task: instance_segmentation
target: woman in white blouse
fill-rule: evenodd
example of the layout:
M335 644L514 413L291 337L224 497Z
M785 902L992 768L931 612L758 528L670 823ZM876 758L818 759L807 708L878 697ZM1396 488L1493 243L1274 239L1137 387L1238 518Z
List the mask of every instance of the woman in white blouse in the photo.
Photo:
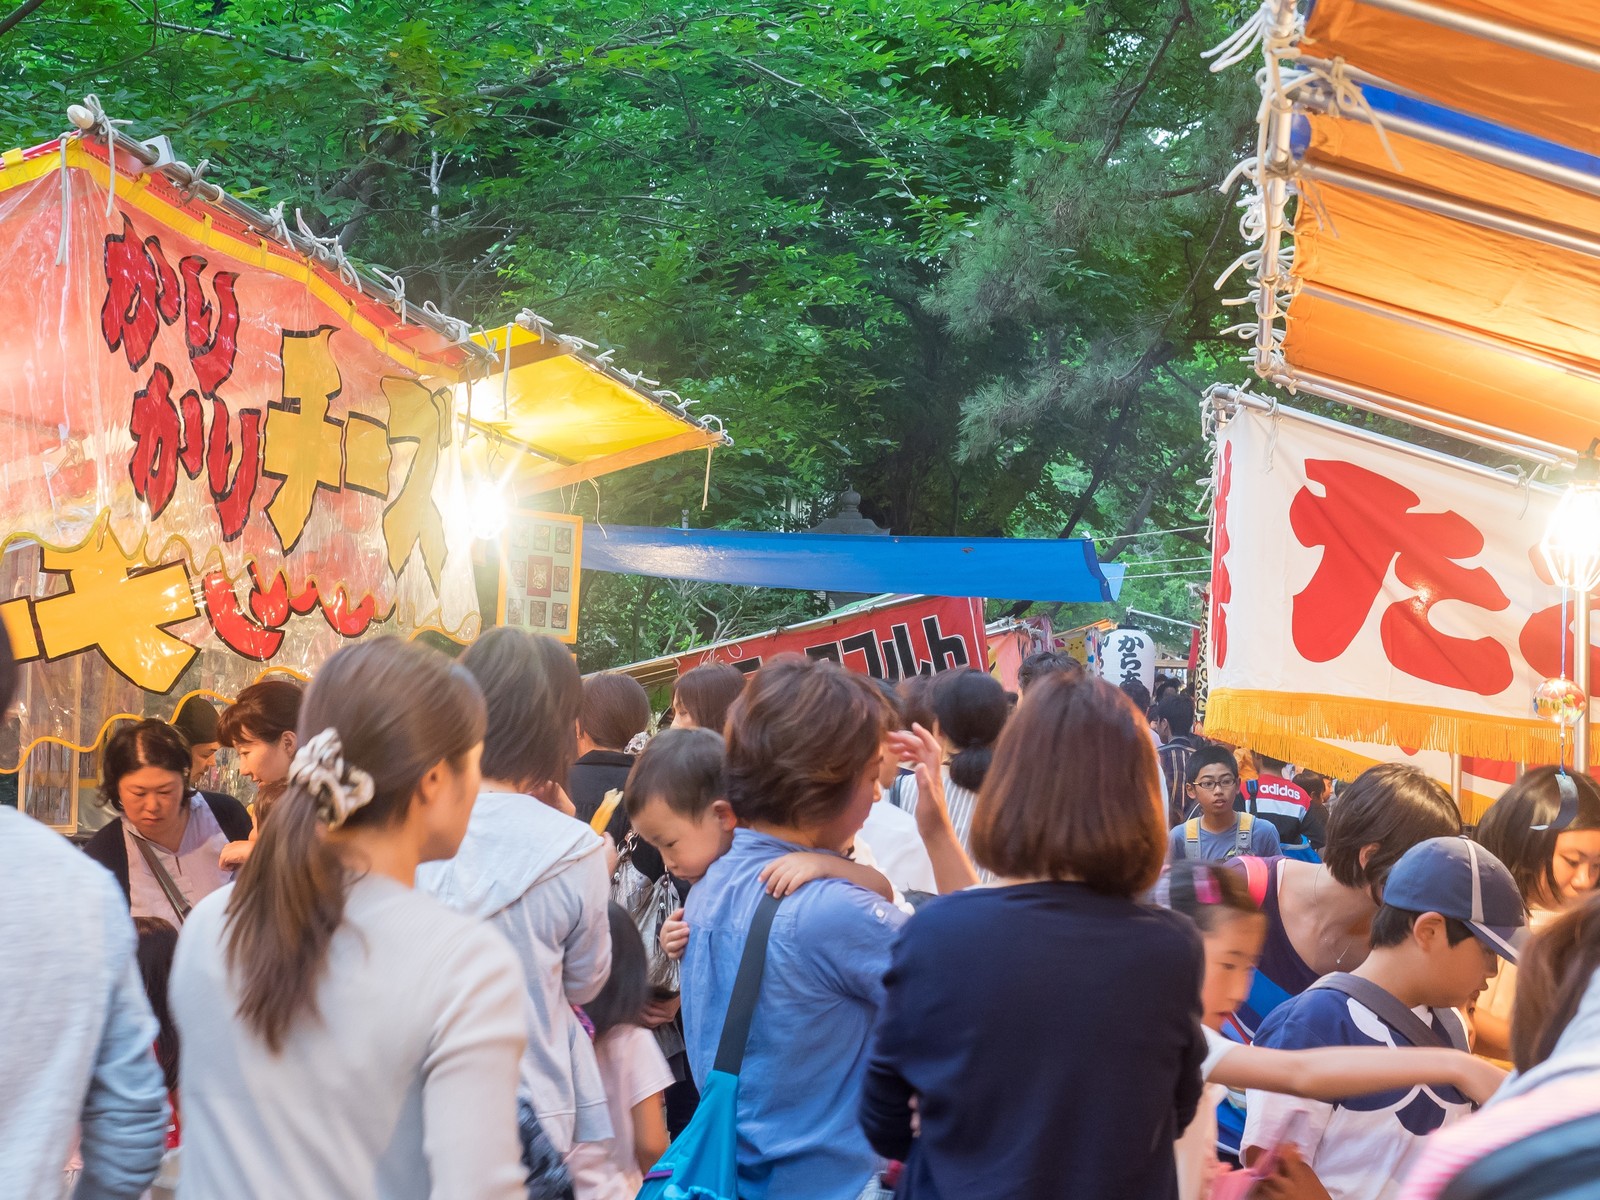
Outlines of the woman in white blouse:
M230 841L249 836L252 823L246 809L230 796L195 792L190 785L191 750L181 734L166 722L151 719L121 726L107 742L103 756L101 795L119 817L106 825L84 846L87 854L111 871L128 897L132 916L155 916L181 927L193 905L233 879L233 872L219 865L219 853Z

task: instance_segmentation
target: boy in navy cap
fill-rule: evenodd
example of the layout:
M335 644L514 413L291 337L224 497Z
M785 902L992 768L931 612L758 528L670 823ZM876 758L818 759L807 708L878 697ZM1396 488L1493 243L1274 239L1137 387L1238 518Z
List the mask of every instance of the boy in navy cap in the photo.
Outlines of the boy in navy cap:
M1496 971L1498 957L1514 962L1525 913L1520 893L1509 871L1487 851L1462 837L1440 837L1421 842L1403 855L1390 874L1370 934L1371 953L1352 974L1332 973L1274 1011L1262 1024L1255 1045L1279 1049L1339 1046L1467 1046L1465 1020L1460 1013ZM1470 1112L1467 1097L1449 1087L1425 1087L1324 1103L1250 1090L1244 1139L1245 1157L1291 1143L1333 1200L1389 1200L1397 1195L1425 1136Z

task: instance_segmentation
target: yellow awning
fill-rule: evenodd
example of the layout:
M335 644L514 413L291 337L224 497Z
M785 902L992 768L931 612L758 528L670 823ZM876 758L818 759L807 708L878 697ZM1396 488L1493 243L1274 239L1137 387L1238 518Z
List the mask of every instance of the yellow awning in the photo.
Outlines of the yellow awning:
M649 389L642 381L586 353L583 343L539 327L513 323L473 335L475 341L496 353L502 368L487 378L475 380L463 400L474 429L490 435L477 445L523 452L511 479L511 488L522 498L674 454L729 444L715 417L700 423L668 395Z

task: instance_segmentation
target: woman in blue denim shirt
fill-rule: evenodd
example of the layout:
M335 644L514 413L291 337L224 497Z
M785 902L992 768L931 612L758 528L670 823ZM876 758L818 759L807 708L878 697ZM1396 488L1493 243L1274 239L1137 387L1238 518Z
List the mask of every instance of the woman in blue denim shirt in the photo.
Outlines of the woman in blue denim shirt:
M880 1163L857 1122L869 1034L883 998L883 978L903 916L891 903L840 878L811 880L784 900L772 925L767 963L739 1083L739 1193L742 1200L856 1200ZM714 863L690 896L686 917L692 933L682 967L685 1030L691 1069L701 1083L710 1069L750 923L767 886L760 874L772 861L798 850L844 854L873 804L888 708L869 680L826 662L785 655L759 670L731 712L727 732L727 796L740 823L729 851Z

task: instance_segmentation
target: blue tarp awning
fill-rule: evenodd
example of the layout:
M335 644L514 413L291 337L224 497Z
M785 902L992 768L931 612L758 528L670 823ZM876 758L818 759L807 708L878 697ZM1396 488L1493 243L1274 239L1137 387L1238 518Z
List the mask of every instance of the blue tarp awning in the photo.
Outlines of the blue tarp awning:
M667 578L820 591L968 596L1072 602L1109 602L1113 595L1097 560L1093 542L1086 539L1046 539L895 537L606 526L593 526L583 545L584 568Z

